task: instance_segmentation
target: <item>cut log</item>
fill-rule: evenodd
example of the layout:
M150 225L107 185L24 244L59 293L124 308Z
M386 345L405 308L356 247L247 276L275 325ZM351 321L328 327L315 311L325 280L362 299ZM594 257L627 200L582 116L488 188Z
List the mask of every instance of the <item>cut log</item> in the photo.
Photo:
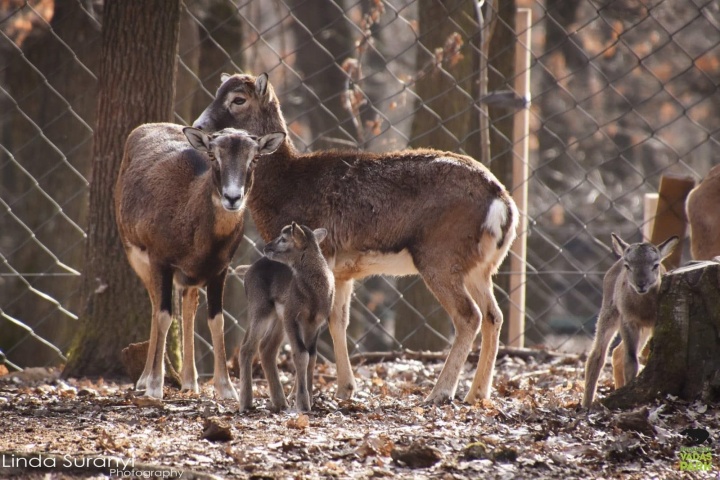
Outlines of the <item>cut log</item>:
M720 397L720 262L699 262L670 272L663 279L659 296L658 317L651 345L650 354L646 367L634 381L612 393L600 402L609 408L631 408L669 394L688 400L717 401Z

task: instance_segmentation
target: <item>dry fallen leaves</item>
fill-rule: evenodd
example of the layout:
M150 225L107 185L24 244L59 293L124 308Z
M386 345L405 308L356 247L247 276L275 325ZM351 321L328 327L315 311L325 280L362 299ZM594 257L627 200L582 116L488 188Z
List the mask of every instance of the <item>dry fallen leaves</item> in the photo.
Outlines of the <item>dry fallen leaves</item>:
M353 401L334 400L334 367L318 364L318 374L327 375L327 384L315 383L313 411L305 414L272 411L261 373L255 386L260 394L255 409L239 414L235 403L214 400L211 386L203 383L201 395L191 396L167 387L164 401L136 398L132 385L85 379L60 379L55 371L35 371L25 375L0 378L0 451L52 452L74 456L89 452L196 470L226 478L311 478L326 477L357 478L384 477L513 478L641 478L678 476L678 454L688 437L680 432L689 428L707 429L714 438L720 429L720 418L718 405L668 398L649 406L647 414L639 415L637 423L601 408L588 412L569 407L581 397L583 361L577 357L530 362L507 357L499 360L491 398L468 406L458 400L438 407L422 403L442 367L441 363L401 359L357 368L358 393ZM227 426L225 442L208 441L200 432L213 422ZM473 375L469 363L458 387L459 397L466 393ZM604 389L612 388L609 367L603 376ZM646 421L655 430L655 437L642 433ZM429 464L428 470L409 470ZM145 409L135 403L149 402Z
M303 430L307 428L310 424L308 415L304 414L300 414L295 417L290 418L286 423L287 426L294 429Z

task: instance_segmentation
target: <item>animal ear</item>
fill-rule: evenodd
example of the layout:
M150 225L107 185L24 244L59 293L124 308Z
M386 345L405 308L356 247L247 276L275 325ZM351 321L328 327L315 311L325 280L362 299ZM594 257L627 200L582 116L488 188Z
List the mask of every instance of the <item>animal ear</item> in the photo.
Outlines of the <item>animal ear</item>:
M285 139L286 134L282 132L276 132L265 135L258 140L259 148L258 155L264 155L271 154L277 150Z
M296 223L292 221L291 228L291 234L294 240L302 245L306 242L306 236L301 227Z
M660 255L661 259L667 258L674 250L678 244L679 240L678 236L672 236L657 246L658 250L660 251Z
M221 83L225 83L232 75L227 73L222 73L221 76Z
M611 233L613 251L618 258L622 258L626 249L629 247L629 244L623 240L614 233Z
M313 231L314 236L318 244L322 242L327 236L328 232L325 228L318 228Z
M267 94L268 80L268 73L263 73L256 77L255 84L255 88L256 92L259 97L263 97Z
M193 127L184 127L183 132L190 143L194 148L200 151L206 152L210 151L210 139L208 135L201 130Z

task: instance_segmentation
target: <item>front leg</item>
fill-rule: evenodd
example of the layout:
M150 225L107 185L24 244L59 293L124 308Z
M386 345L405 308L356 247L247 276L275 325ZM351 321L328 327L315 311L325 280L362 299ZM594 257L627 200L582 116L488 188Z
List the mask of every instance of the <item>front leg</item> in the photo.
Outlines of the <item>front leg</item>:
M210 280L207 285L208 323L211 334L214 353L214 372L213 379L216 396L221 399L231 399L238 400L238 395L230 380L226 360L226 353L224 335L224 319L222 309L222 303L225 279L227 268L218 275Z
M356 389L356 385L352 370L348 351L346 333L349 322L351 297L353 289L353 280L336 281L334 301L330 314L329 323L329 328L332 339L336 361L337 379L337 384L336 397L340 399L350 399Z
M625 353L623 363L624 373L625 386L636 377L639 366L637 356L640 337L640 328L631 319L623 318L620 329L620 333L622 342L625 346Z
M317 346L320 329L318 328L314 334L308 346L309 356L309 360L307 370L307 386L309 398L309 402L312 407L314 371L317 357Z
M153 322L156 326L155 337L155 348L153 349L151 343L148 353L148 359L150 371L146 381L145 396L163 399L165 345L168 331L172 322L172 307L173 273L171 269L151 266L151 280L153 292L151 296L153 309Z

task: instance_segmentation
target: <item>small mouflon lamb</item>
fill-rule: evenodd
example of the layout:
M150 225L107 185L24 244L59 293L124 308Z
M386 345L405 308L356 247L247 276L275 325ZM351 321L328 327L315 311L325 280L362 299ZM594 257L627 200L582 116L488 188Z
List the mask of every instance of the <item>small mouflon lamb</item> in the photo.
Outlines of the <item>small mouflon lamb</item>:
M603 299L597 323L595 338L591 352L586 362L585 389L582 405L587 408L592 404L600 371L605 361L609 344L618 330L622 341L613 353L613 368L616 388L620 388L635 378L638 370L638 348L643 345L652 332L657 318L657 300L662 276L665 272L662 260L670 255L678 243L678 237L673 236L656 246L648 242L628 244L616 235L612 234L612 248L618 259L606 273L603 283Z
M286 334L291 346L292 357L296 372L295 387L296 408L300 411L310 411L312 404L312 387L314 370L317 354L317 341L320 330L329 317L334 295L334 278L318 245L328 235L324 228L313 230L293 223L282 229L280 236L264 247L265 256L249 267L237 267L236 274L245 276L245 287L248 300L249 322L239 355L240 375L240 408L244 410L250 408L252 403L252 359L258 349L262 367L268 382L273 407L277 410L287 409L287 403L279 377L276 362L278 350Z

